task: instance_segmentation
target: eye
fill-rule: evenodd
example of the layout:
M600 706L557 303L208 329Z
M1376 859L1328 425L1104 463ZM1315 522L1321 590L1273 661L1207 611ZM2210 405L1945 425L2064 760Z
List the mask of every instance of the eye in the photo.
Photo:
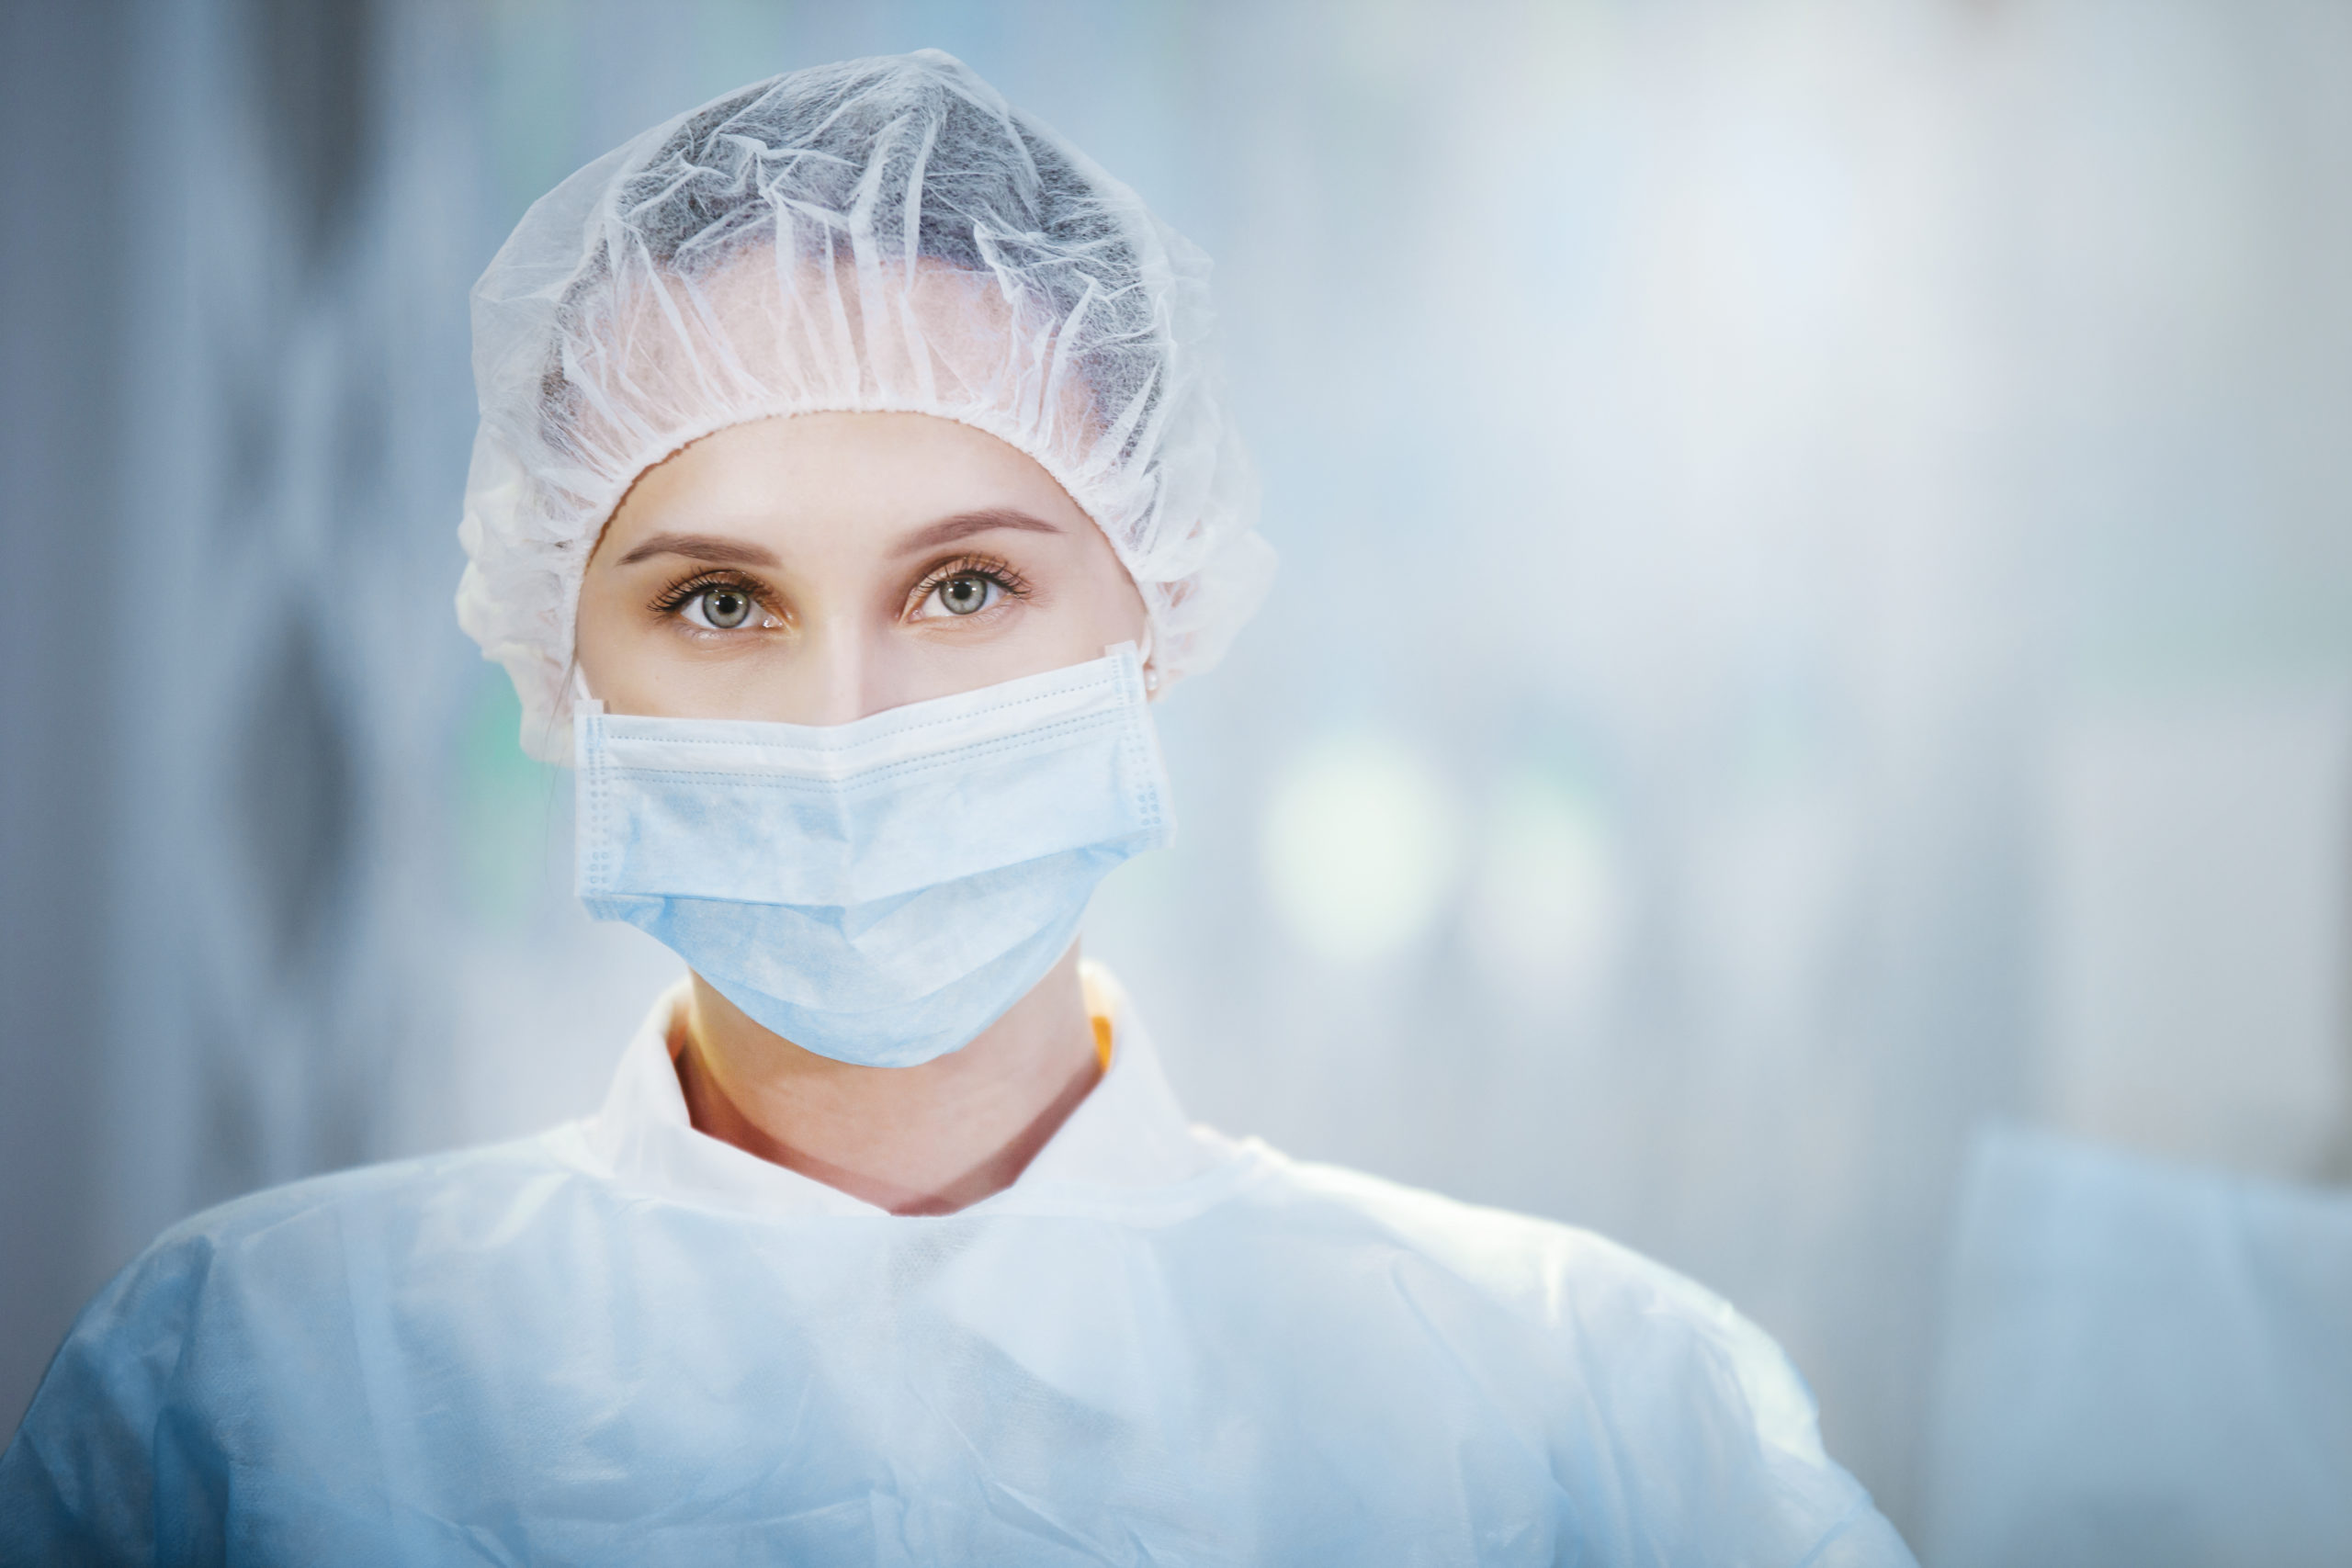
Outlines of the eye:
M718 582L694 589L673 606L689 625L705 629L733 630L760 624L763 618L761 604L750 589L739 583Z
M966 572L954 575L942 581L934 591L934 595L941 606L953 615L969 615L991 605L1001 596L1002 589L994 580L978 573Z
M731 629L743 624L751 613L752 601L741 589L730 586L718 586L702 590L690 603L692 608L699 611L701 619L718 629Z
M938 564L910 590L906 616L916 621L966 618L998 610L1012 601L1028 598L1032 591L1026 580L1006 562L988 557L967 556Z

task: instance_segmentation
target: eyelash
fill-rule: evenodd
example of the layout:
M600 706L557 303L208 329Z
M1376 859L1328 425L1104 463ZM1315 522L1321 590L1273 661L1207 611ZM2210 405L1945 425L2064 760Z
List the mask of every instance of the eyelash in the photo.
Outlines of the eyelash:
M1008 598L1022 599L1031 596L1032 589L1028 581L1005 561L990 557L967 556L947 560L932 568L910 592L907 604L909 613L922 606L944 583L959 577L979 577L996 584Z
M770 591L758 581L733 571L716 570L698 573L675 582L657 595L650 607L656 614L669 615L677 614L698 594L712 588L726 587L743 592L760 609L773 613Z

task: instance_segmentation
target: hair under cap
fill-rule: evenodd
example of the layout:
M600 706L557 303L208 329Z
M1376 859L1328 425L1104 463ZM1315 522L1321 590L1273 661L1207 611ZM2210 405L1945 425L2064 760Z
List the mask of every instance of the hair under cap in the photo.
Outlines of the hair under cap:
M459 534L469 561L457 597L460 624L512 676L523 705L525 749L545 761L569 761L570 672L580 582L602 527L639 474L700 436L752 419L814 412L913 412L954 419L994 435L1037 461L1099 525L1140 591L1149 617L1153 665L1163 684L1214 663L1264 594L1273 554L1254 531L1257 497L1242 446L1221 407L1205 258L1119 184L951 57L927 51L827 65L751 85L648 131L581 170L533 205L473 289L474 366L481 413Z

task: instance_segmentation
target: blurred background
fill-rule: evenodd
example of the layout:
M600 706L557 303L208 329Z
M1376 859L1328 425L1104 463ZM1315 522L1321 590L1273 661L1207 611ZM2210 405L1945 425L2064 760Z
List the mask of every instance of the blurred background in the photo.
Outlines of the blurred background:
M886 4L587 0L11 0L0 13L0 553L8 593L0 622L0 1416L12 1424L80 1302L166 1224L232 1195L327 1168L527 1132L593 1109L617 1052L676 961L631 930L591 925L570 898L569 777L524 760L513 693L454 626L458 506L473 423L465 290L532 198L630 133L752 78L858 53L944 47L1094 155L1216 257L1235 403L1255 446L1283 576L1227 664L1163 705L1182 842L1106 886L1087 939L1136 993L1193 1114L1293 1152L1602 1230L1717 1289L1781 1340L1820 1396L1826 1438L1931 1562L2341 1562L2352 1493L2352 7L2319 0L1760 0L1752 4Z

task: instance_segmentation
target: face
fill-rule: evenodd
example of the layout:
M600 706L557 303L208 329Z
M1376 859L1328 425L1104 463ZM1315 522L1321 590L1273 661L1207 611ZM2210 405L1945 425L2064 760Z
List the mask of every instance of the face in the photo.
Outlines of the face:
M644 473L614 514L587 567L579 604L576 653L590 693L614 713L835 725L887 709L1086 661L1145 632L1143 602L1101 531L1035 460L991 436L953 421L912 413L817 413L769 419L729 428L696 442Z

